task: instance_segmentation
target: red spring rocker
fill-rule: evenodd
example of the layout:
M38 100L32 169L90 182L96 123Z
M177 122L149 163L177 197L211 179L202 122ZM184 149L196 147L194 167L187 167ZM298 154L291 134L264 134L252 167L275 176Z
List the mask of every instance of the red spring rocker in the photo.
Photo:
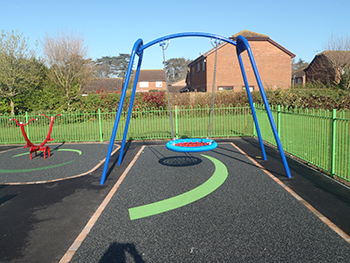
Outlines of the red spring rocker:
M46 159L46 153L48 153L49 158L51 155L49 146L45 146L45 145L48 141L52 141L55 140L50 137L52 130L53 123L57 116L61 116L63 114L57 114L55 117L51 116L50 118L44 114L39 114L39 116L42 115L46 117L46 118L50 120L50 125L48 134L45 140L41 144L37 145L33 144L28 138L25 131L24 126L28 125L31 121L36 121L39 119L32 119L30 120L25 124L22 122L19 123L17 119L10 119L10 121L16 121L16 124L21 127L21 130L24 137L27 143L28 144L22 148L26 148L30 147L30 158L32 161L32 155L33 151L35 153L35 157L37 157L37 151L43 151L44 153L44 159Z

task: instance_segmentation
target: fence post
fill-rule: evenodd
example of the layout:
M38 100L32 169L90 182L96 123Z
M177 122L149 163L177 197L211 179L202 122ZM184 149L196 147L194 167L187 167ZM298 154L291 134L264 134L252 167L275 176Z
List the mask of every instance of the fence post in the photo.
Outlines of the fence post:
M254 120L253 123L253 138L257 137L256 126ZM256 103L253 103L254 108L256 108L259 112L259 107L256 107Z
M332 133L331 150L331 177L332 175L332 178L335 173L335 162L336 148L335 143L336 145L336 121L337 113L336 109L333 109L332 112Z
M282 106L278 105L277 110L277 131L279 134L280 136L281 134L281 107Z
M26 126L26 133L28 138L30 139L29 128L27 124ZM25 123L28 123L29 119L28 118L28 113L26 110L25 115L25 119L26 119Z
M101 111L102 110L98 109L99 123L100 138L100 142L102 143L103 141L102 126L101 117Z
M177 105L175 105L175 138L178 139L178 118L177 109Z

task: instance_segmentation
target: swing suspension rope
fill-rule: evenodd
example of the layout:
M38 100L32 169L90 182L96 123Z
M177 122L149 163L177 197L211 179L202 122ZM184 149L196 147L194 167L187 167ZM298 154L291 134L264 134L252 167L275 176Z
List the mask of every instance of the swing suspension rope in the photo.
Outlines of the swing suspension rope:
M212 45L216 48L215 57L215 61L213 82L212 93L211 106L209 118L209 123L208 128L207 139L182 139L176 140L175 135L171 107L169 87L169 79L166 65L165 52L169 45L169 40L166 42L160 42L160 46L162 47L163 59L163 64L165 73L166 87L168 103L168 107L171 129L172 137L172 141L167 143L167 148L174 151L183 152L191 152L208 151L213 149L217 147L217 143L209 138L212 137L213 121L213 111L215 100L216 73L217 61L217 50L219 43L216 39L215 46L211 39Z
M167 95L168 105L168 109L170 121L172 137L173 140L175 140L175 136L173 122L171 108L170 97L169 90L169 86L168 75L166 67L165 51L168 47L169 45L169 41L168 39L167 43L163 42L160 43L161 48L162 46L163 58L163 65L165 74L166 86Z
M212 45L215 49L215 60L213 77L212 90L211 104L209 116L208 131L207 135L207 139L212 138L213 128L213 122L214 112L215 100L216 82L217 64L217 59L218 47L220 43L219 40L215 40L213 44L213 40L211 38L211 43Z

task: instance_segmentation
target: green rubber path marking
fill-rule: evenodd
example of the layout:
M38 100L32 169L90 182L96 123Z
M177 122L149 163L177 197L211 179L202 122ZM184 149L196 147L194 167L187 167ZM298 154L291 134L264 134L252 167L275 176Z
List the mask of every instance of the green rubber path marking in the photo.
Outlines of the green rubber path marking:
M207 158L213 162L215 166L215 172L206 182L199 186L187 192L174 197L153 203L132 208L129 209L129 215L131 220L139 219L142 218L162 213L168 211L173 210L191 203L196 201L210 194L224 183L228 175L228 171L226 167L223 163L216 159L212 157L202 154L202 156Z
M29 172L43 170L57 167L66 165L71 163L75 161L76 160L72 160L72 161L67 162L50 166L40 167L28 169L10 170L1 170L0 168L0 173L16 173ZM80 156L82 153L82 151L74 149L55 149L51 151L64 151L77 152ZM21 156L29 154L29 152L25 153L19 154L18 155L12 156L12 158Z
M0 170L0 173L16 173L27 172L43 170L57 167L62 166L73 162L76 160L74 160L64 163L50 166L34 168L30 169L13 170Z

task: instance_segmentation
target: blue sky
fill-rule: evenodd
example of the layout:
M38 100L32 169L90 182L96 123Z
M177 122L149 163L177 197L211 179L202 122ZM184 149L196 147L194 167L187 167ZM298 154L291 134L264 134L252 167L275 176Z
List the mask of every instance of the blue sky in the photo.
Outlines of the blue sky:
M17 30L27 36L32 44L37 40L43 40L45 34L53 35L62 30L75 31L83 35L85 41L89 48L90 57L94 59L104 56L116 56L120 53L130 53L134 42L141 37L145 44L164 35L183 32L203 32L216 34L229 37L244 29L267 35L272 39L295 54L297 60L301 58L309 63L317 53L322 52L331 34L338 36L350 36L349 0L328 1L302 0L289 1L273 0L258 1L212 0L179 0L175 1L153 0L104 1L74 0L65 0L57 1L45 0L20 1L12 0L1 4L0 21L1 29L6 31ZM169 47L166 52L166 59L182 57L194 59L212 47L209 38L181 38L171 40ZM153 69L162 68L162 52L159 46L155 45L145 51L142 69Z

